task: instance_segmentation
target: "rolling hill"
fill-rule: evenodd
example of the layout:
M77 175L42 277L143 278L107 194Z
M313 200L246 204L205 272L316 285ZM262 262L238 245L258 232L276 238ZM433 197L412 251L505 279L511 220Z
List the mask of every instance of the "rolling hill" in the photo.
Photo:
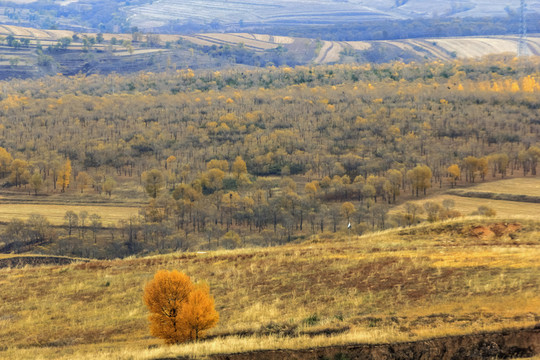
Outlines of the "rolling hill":
M37 77L59 73L70 75L81 73L87 74L127 73L142 71L158 72L172 67L181 68L221 68L239 64L264 66L269 62L276 65L308 65L359 62L424 61L475 58L489 55L506 53L517 54L518 36L497 36L434 38L372 41L332 41L252 33L206 33L187 35L153 35L157 39L150 47L146 40L147 36L141 35L135 42L133 34L103 34L103 42L93 44L90 49L84 47L84 39L96 39L96 33L78 33L66 30L46 30L6 25L0 25L0 36L4 38L4 44L0 45L0 78L20 78ZM532 34L527 39L528 54L540 56L540 36ZM26 46L9 46L8 38L29 42ZM59 39L69 39L69 46L58 49Z
M236 24L240 22L244 24L328 24L396 19L429 18L440 16L475 17L498 16L504 16L508 13L507 9L514 9L519 8L519 1L446 1L440 0L434 1L416 0L400 1L388 0L375 2L362 0L348 1L324 0L304 0L292 2L284 1L252 0L243 0L232 2L217 0L206 1L194 0L185 1L171 0L161 0L124 8L131 23L145 29L164 26L170 22L182 22ZM529 1L529 9L534 10L540 8L540 1Z
M520 1L489 1L473 0L463 1L389 0L379 1L353 0L349 1L337 0L302 0L293 2L260 0L239 0L232 2L220 0L189 0L185 1L171 0L152 1L148 0L105 2L101 0L61 0L49 1L45 4L37 0L12 0L0 6L0 20L14 24L38 19L46 24L56 24L70 28L80 28L97 24L100 17L103 25L117 24L119 26L129 24L146 30L178 23L237 25L290 24L302 25L311 24L334 24L338 23L444 17L497 17L511 15L520 5ZM527 5L530 12L538 11L540 5L540 1L530 0ZM56 19L46 19L47 15L58 15Z
M182 253L121 260L66 263L51 261L52 265L0 268L0 338L4 339L0 352L2 359L34 359L38 357L62 359L146 359L187 357L200 359L213 354L233 353L269 349L291 350L336 345L335 355L345 346L418 340L451 335L460 335L531 326L539 322L539 225L537 220L472 218L429 224L355 237L338 234L325 234L306 242L278 247L197 253ZM143 287L158 269L177 269L185 272L196 281L204 281L209 284L220 313L220 322L206 341L170 347L149 336L145 309L141 299ZM480 227L501 229L489 239L477 233ZM528 356L538 350L531 347Z

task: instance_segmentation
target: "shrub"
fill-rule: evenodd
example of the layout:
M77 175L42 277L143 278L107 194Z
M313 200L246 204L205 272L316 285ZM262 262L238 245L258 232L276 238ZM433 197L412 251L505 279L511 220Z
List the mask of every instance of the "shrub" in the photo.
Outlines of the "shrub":
M303 321L305 325L310 326L316 325L320 320L319 316L316 314L312 314Z
M479 215L489 217L493 217L496 215L496 211L493 209L487 206L482 206L484 205L477 207L477 211L474 212L473 215Z
M258 334L265 336L271 335L275 335L283 337L288 337L297 336L297 325L288 323L280 323L270 322L270 323L263 325L259 330Z

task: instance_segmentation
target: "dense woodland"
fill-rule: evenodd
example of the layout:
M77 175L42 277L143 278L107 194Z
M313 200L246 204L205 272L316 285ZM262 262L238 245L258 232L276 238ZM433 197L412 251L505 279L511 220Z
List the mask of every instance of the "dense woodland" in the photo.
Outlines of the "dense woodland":
M53 77L36 80L15 80L0 83L2 89L0 105L0 177L6 191L30 198L100 199L101 203L138 201L141 205L140 215L112 225L97 214L66 214L65 226L53 227L40 215L4 224L0 247L3 252L35 250L60 254L107 257L174 250L228 248L250 245L267 246L303 239L313 234L346 230L349 222L354 233L416 223L422 210L410 205L403 214L387 215L392 205L430 193L435 188L443 188L495 178L536 175L540 154L540 62L535 59L522 60L500 57L477 62L394 63L381 65L348 65L197 72L186 70L128 75ZM430 220L460 215L449 206L425 209Z

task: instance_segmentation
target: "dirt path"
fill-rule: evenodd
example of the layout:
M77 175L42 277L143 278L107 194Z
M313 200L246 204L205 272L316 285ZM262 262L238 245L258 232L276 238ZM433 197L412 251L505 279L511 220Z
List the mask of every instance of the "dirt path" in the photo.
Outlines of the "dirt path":
M233 354L223 354L211 356L210 359L221 360L246 360L255 359L260 360L307 359L391 360L389 359L412 360L420 359L424 360L439 359L443 360L464 359L511 358L530 357L540 353L540 324L533 329L517 329L486 333L445 337L419 341L390 344L358 345L324 347L302 350L283 350L261 351Z
M318 55L313 61L314 63L319 64L323 62L328 52L332 47L333 46L333 42L327 41L323 41L323 44L320 50Z

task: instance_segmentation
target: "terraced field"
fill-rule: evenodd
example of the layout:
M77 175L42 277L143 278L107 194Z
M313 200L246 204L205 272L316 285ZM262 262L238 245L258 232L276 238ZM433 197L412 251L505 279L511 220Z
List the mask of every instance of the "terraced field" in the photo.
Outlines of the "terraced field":
M460 58L465 58L480 57L491 53L516 52L519 39L517 36L499 36L497 37L479 37L461 38L427 39L424 41L432 43L431 49L440 49L448 53L455 53ZM540 37L536 36L529 36L527 43L529 54L540 55Z
M360 41L342 42L322 40L322 45L317 53L312 54L311 62L315 64L340 62L343 51L368 51L374 46L384 45L388 50L394 48L399 52L418 58L449 60L453 58L474 58L492 54L509 53L517 53L519 37L515 36L493 36L489 37L466 37L444 38L412 39L385 41ZM205 33L187 36L179 35L159 35L161 43L174 42L181 39L203 46L222 45L229 45L233 46L241 44L247 48L256 51L265 51L282 46L287 47L291 51L306 51L309 45L308 39L248 33ZM71 31L61 30L45 30L5 25L0 25L0 36L12 35L21 38L27 38L31 40L31 46L39 42L44 46L56 43L61 37L72 37L75 33ZM540 35L531 34L527 39L528 53L532 55L540 55ZM119 41L132 39L131 34L104 34L104 40L109 41L114 37ZM112 47L112 51L123 56L128 55L126 49L118 45ZM80 48L80 44L74 44L70 47L75 50ZM10 59L7 48L1 51ZM18 54L24 61L25 55L20 50ZM96 44L95 48L104 49L104 45ZM134 55L142 53L135 47ZM30 60L25 62L31 64L36 61ZM95 36L95 34L80 34L82 35Z
M376 6L366 1L342 2L327 0L301 0L293 2L281 0L276 1L260 0L240 0L233 2L226 2L218 0L201 1L197 0L161 0L147 4L129 7L125 9L129 16L131 23L143 28L153 27L165 25L170 21L192 21L198 23L209 23L216 20L222 23L237 23L241 21L247 23L289 23L293 21L297 23L330 23L358 19L372 20L388 18L403 18L399 15L390 13L385 10L391 8L394 2L389 0L379 1Z
M475 58L493 54L508 53L517 53L519 37L515 36L495 36L491 37L473 37L414 39L387 41L375 41L369 42L365 41L349 42L322 41L322 45L318 53L313 55L312 63L318 64L339 62L343 51L349 49L357 51L365 51L378 44L393 47L420 58L447 60L454 58ZM268 35L241 33L224 34L218 33L207 33L190 36L181 36L186 40L203 46L220 45L236 45L241 43L248 48L258 51L262 51L278 47L280 45L301 44L300 39L289 37L276 37ZM530 35L527 42L529 55L540 55L540 36Z
M272 49L284 44L290 44L294 43L295 39L289 37L264 35L244 33L234 33L230 34L216 33L205 33L191 36L182 36L182 38L196 44L205 46L218 45L234 45L241 44L253 50L262 51Z
M505 8L516 9L520 7L520 2L516 0L509 1L497 0L490 1L476 0L461 2L438 0L429 1L423 0L414 0L402 1L396 7L396 1L389 0L373 1L364 0L344 1L322 0L302 0L291 2L280 0L275 1L263 0L239 0L232 2L217 0L187 0L183 1L175 0L161 0L124 8L131 23L142 28L151 28L166 25L171 21L180 23L189 21L208 24L214 21L224 24L252 23L283 24L320 24L387 19L404 19L439 16L474 17L497 16L507 16ZM540 0L528 0L528 9L538 9L540 5Z

